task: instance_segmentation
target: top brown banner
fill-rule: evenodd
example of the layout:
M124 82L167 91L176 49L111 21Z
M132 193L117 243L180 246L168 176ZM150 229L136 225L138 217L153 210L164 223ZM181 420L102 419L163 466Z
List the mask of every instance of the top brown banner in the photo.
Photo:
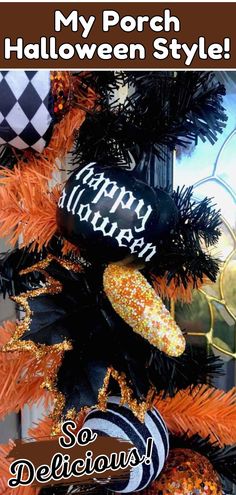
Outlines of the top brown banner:
M236 69L236 32L235 28L236 10L236 3L223 2L219 3L180 3L159 2L155 3L104 3L100 2L30 3L1 3L0 30L0 50L1 68L34 68L119 69L123 68L132 69Z

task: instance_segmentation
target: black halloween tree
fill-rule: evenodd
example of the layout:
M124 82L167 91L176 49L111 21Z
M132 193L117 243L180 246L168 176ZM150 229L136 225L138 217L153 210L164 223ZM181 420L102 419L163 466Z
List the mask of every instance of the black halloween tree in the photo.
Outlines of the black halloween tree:
M192 480L191 493L222 493L220 481L212 466L230 480L235 480L235 426L236 418L235 393L225 394L212 386L213 375L220 372L220 361L211 354L191 347L168 310L168 301L172 298L190 302L192 289L198 289L207 279L215 281L219 263L210 256L208 248L217 242L220 232L220 215L207 197L198 204L193 200L191 187L173 191L170 183L164 188L158 184L159 165L176 146L186 147L200 139L214 144L226 121L222 100L224 89L210 72L180 72L176 74L156 72L114 73L110 71L59 75L63 90L55 90L55 72L53 78L54 102L63 97L68 106L55 125L54 134L64 125L68 112L85 112L86 117L74 139L74 146L71 157L72 172L65 184L50 185L54 169L46 156L37 155L31 150L21 156L8 145L2 152L5 167L1 181L0 199L3 209L0 215L0 230L14 242L20 237L21 246L3 258L1 270L1 287L4 294L8 293L24 312L22 320L14 326L8 323L2 330L4 372L9 374L6 361L10 355L19 377L16 390L9 386L7 400L3 401L3 414L20 408L24 402L32 402L43 395L53 399L51 416L30 434L36 437L44 432L58 433L62 419L73 418L80 426L83 422L101 434L131 439L142 450L148 435L155 438L152 464L132 473L130 479L108 484L106 489L128 494L142 490L151 495L173 493L171 483L178 483L182 493L187 494L184 476L176 478L176 464L179 458L195 466L188 476ZM114 98L115 92L123 83L129 87L129 95L122 104ZM201 473L195 471L204 454L211 461ZM169 449L168 430L171 434L171 457L164 468ZM69 487L56 487L55 491L65 493ZM229 417L226 427L222 422L223 413ZM82 487L70 487L71 494Z

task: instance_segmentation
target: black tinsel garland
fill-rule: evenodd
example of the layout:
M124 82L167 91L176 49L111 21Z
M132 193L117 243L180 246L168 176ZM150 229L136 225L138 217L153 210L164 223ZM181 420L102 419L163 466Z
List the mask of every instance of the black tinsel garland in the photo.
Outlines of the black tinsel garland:
M97 95L97 102L102 103L108 103L111 99L115 97L116 92L119 88L121 86L125 84L125 73L122 71L114 71L110 70L108 71L88 71L72 72L73 78L79 77L80 80L84 88L94 90Z
M116 164L126 166L133 162L138 163L142 158L143 154L150 151L159 157L163 158L163 145L173 150L178 145L185 147L192 142L196 144L199 138L204 141L208 140L212 145L217 139L217 135L222 132L227 118L222 104L225 91L224 86L216 81L213 72L180 71L176 74L156 71L149 71L140 73L126 73L125 82L130 90L130 95L125 100L123 104L116 102L112 104L106 96L101 101L101 109L88 117L82 126L77 139L73 157L73 163L81 165L95 160L103 164Z
M206 198L200 202L195 202L192 197L193 195L193 188L186 188L178 189L172 193L178 212L178 221L174 230L163 240L158 243L157 253L152 259L150 266L148 266L148 271L158 276L163 276L167 273L167 284L174 278L176 285L182 283L186 288L191 279L195 285L198 279L203 280L205 274L211 281L215 281L219 268L219 261L205 251L202 245L202 241L207 247L215 244L221 235L220 230L221 219L219 211L215 210L210 198Z

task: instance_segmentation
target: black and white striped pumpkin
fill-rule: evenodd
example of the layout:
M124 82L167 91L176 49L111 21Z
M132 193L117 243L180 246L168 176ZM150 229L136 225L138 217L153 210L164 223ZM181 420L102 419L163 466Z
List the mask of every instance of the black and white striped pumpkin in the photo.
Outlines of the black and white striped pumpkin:
M100 436L108 436L125 440L131 441L138 451L141 456L146 453L146 445L148 437L152 437L154 441L152 452L152 458L149 465L144 462L131 470L129 479L124 481L113 481L106 488L119 493L130 493L142 490L155 480L162 470L169 451L169 441L167 428L162 418L155 407L146 413L144 423L140 422L133 414L128 406L120 406L118 397L110 397L108 403L106 412L95 409L88 413L83 426L89 428L95 432Z

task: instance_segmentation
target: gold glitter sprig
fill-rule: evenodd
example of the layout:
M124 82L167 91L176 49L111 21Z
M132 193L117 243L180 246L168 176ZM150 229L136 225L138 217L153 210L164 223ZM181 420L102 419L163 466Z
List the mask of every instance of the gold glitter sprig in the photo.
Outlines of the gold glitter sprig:
M152 407L155 394L155 390L152 386L149 391L147 395L146 400L138 403L137 399L133 399L133 393L132 388L128 386L126 377L125 373L121 373L121 374L112 367L108 367L102 388L99 390L98 399L98 403L97 407L103 411L105 411L107 406L108 396L108 391L110 379L113 378L118 384L120 388L121 394L121 398L120 403L121 405L128 404L128 405L135 416L142 422L144 422L146 412Z

